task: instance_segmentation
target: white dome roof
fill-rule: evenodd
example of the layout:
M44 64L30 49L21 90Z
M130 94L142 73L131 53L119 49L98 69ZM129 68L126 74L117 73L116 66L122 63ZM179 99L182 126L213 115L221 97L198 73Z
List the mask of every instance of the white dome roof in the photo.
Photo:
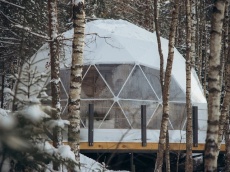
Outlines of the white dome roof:
M84 65L101 64L131 64L142 65L153 68L159 69L160 63L160 59L158 51L157 41L155 33L149 32L133 24L123 20L95 20L97 21L87 22L85 30L85 34ZM186 83L185 60L181 54L174 48L174 59L172 71L173 77L184 92L186 91ZM191 78L192 86L191 90L192 94L192 103L206 103L206 100L203 94L203 92L197 76L193 69ZM64 42L64 59L61 68L70 67L71 62L72 48L72 39L67 39L73 37L73 29L62 34L66 38ZM48 57L49 51L48 44L45 44L33 57L37 59L45 59L38 63L44 63L37 69L43 72L46 70L45 65L49 61ZM161 41L164 58L164 67L166 67L167 60L168 54L168 40L161 38Z
M155 34L147 31L135 25L123 20L96 20L86 24L85 32L86 36L85 41L86 44L84 54L84 63L87 64L131 64L142 64L150 67L159 68L159 58L156 39ZM72 38L72 30L64 33L64 37ZM167 44L167 40L163 39L161 40L164 42ZM73 52L69 51L70 55Z

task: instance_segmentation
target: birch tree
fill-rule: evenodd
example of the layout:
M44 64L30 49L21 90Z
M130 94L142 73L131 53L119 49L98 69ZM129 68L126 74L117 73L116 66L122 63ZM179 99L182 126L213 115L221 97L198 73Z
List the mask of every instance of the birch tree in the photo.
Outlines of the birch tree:
M178 0L175 0L174 3L174 7L172 13L172 19L170 28L169 43L168 48L169 46L168 55L167 64L166 68L164 86L163 91L164 89L163 100L163 113L162 117L160 133L158 146L157 157L155 166L155 170L156 172L161 171L163 162L164 147L166 140L166 136L168 124L169 116L169 92L171 77L172 66L174 57L174 47L175 41L176 27L178 23L178 8L179 10Z
M224 18L225 1L221 0L216 0L214 3L212 15L211 26L210 50L209 64L208 85L209 89L208 104L208 124L206 140L205 149L205 171L217 171L218 144L219 119L220 111L220 94L221 90L220 83L220 57L222 33L223 20Z
M226 121L229 111L230 93L230 63L228 46L229 42L228 35L230 33L228 29L228 22L229 24L228 17L228 1L226 1L225 10L225 26L224 30L225 36L223 39L224 39L224 47L222 65L222 73L221 71L222 77L220 78L222 78L220 83L224 82L225 92L225 94L223 98L223 104L221 110L219 125L219 129L218 144L218 150L220 150L220 148L224 131L224 126L225 128ZM224 68L225 70L225 78L224 75Z
M186 100L187 116L186 135L186 165L185 170L188 172L193 171L193 167L192 150L192 141L193 143L192 136L192 118L191 99L191 67L192 63L191 56L191 11L190 0L186 0L186 27L186 49L187 47L186 54Z
M190 2L191 10L191 57L192 67L196 67L195 66L194 62L195 64L196 50L196 42L195 44L196 40L196 22L197 24L196 19L196 4L195 0L191 0Z
M78 166L71 170L74 171L80 172L80 117L80 97L82 80L83 58L84 40L85 20L84 1L82 0L76 0L74 1L73 2L73 20L74 34L72 46L72 59L71 74L70 89L69 96L68 109L68 113L70 124L68 130L68 141L71 147L71 148L75 155L75 158L79 166Z
M202 54L203 53L199 53L199 59L196 61L198 62L196 66L198 67L198 76L201 80L204 92L205 97L207 98L207 77L209 66L207 62L208 62L208 58L209 52L208 54L209 49L208 44L208 37L210 37L208 32L208 28L207 26L209 23L209 21L207 21L207 12L205 10L205 2L204 2L200 4L202 4L202 9L204 12L203 17L201 19L202 30L203 32L203 36L199 34L200 36L200 43L202 43L203 41L204 53ZM201 52L201 48L199 48L200 52ZM201 30L200 28L199 30ZM202 63L199 63L200 62Z
M48 9L49 29L49 35L50 41L49 39L50 53L51 74L51 87L52 107L57 110L56 112L51 115L55 119L53 120L57 120L61 119L61 115L60 94L60 81L59 74L60 70L59 59L59 51L58 36L57 38L58 32L57 11L57 4L56 0L48 0ZM62 145L62 131L60 127L54 127L53 130L53 145L56 149ZM59 169L58 164L54 163L53 164L54 171Z
M160 26L158 18L159 16L159 7L158 0L154 0L153 8L154 10L154 17L155 29L157 40L158 47L158 51L160 59L160 79L162 95L163 95L164 81L164 59L162 51L160 36ZM166 148L165 152L166 166L166 171L169 172L170 172L170 160L169 143L169 137L168 130L167 128L166 139Z
M229 134L230 136L229 123L229 111L230 93L230 56L228 55L228 57L226 60L226 69L225 86L225 92L226 90L225 96L223 100L223 106L221 110L221 113L219 125L219 129L218 146L218 150L220 150L223 134L225 134L225 149L226 153L225 160L225 172L229 172L230 170L230 141ZM229 54L230 53L230 49L228 46L228 54ZM225 133L224 131L225 129Z
M157 37L158 49L160 60L160 81L162 89L162 95L163 93L164 77L164 59L162 51L160 36L159 22L158 20L159 12L158 7L159 9L158 4L158 0L154 0L154 18L156 37Z
M229 110L230 92L230 58L229 53L230 55L229 37L230 29L228 28L229 22L229 16L228 11L229 3L227 0L225 10L226 15L225 17L227 22L225 24L226 28L225 29L225 36L228 35L225 39L225 49L227 49L225 53L226 58L225 71L225 93L226 91L223 101L223 106L221 110L221 113L219 125L219 149L220 150L221 143L222 141L222 137L225 136L225 166L224 171L226 172L230 172L230 129L229 125L230 115ZM227 42L226 43L226 38L229 41Z
M48 1L49 21L49 35L50 39L49 43L50 45L50 52L51 72L51 89L52 103L52 107L56 109L57 109L57 113L53 113L53 118L57 120L61 118L60 116L61 112L60 97L60 82L59 73L60 69L59 60L58 36L57 38L58 32L57 27L57 5L56 0L50 0ZM55 127L53 130L53 143L54 147L58 148L62 143L62 133L61 128Z

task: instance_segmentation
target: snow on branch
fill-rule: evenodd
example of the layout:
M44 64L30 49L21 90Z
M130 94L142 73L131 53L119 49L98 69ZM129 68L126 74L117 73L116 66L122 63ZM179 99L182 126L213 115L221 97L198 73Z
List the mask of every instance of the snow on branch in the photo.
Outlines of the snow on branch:
M27 27L25 27L19 24L17 24L13 25L13 26L24 30L30 33L31 34L41 38L48 39L49 39L48 36L43 35L33 32L31 28Z
M39 143L35 146L38 148L38 149L47 153L50 155L53 155L57 153L57 150L47 141Z
M65 128L65 126L70 124L71 123L67 120L57 119L59 120L50 120L46 122L47 127L51 129L56 128L54 127L59 127L63 129Z
M16 122L15 118L11 115L8 115L8 111L5 110L0 108L0 129L7 130L13 128L15 126Z
M71 150L70 146L68 145L63 145L58 148L58 152L59 152L61 157L66 160L70 160L76 162L75 159L75 155Z
M58 79L53 79L49 82L51 83L53 83L57 84L61 81L59 77Z
M18 111L17 114L18 115L20 115L27 119L28 119L35 124L40 122L45 118L50 118L50 116L43 111L42 110L40 105L38 104L33 104L35 105L30 105L23 107L23 109Z
M0 0L0 1L14 6L22 9L25 10L25 7L12 3L5 0Z
M74 5L78 5L79 3L83 3L83 1L81 0L75 0L73 1Z
M17 45L15 44L19 45L20 43L11 42L7 41L0 41L0 43L8 44L13 45Z

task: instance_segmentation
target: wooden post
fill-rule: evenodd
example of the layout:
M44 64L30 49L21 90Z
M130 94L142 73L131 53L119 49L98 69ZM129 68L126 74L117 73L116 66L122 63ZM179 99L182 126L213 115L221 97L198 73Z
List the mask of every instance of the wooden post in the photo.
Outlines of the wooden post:
M198 107L197 106L193 106L192 108L193 118L193 145L194 147L198 147Z
M94 124L94 104L89 104L89 115L88 122L89 126L88 127L88 142L89 146L93 146L93 138Z
M130 163L131 167L131 172L135 172L135 165L133 161L133 151L131 154L130 160L131 158L131 165Z
M146 105L141 105L141 135L142 141L142 145L144 148L147 144L146 139L147 141L146 136Z

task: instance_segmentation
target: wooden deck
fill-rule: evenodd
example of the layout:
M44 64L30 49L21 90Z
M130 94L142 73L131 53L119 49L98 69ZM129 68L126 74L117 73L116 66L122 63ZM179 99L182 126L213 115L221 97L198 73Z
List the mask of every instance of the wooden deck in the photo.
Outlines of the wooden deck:
M81 151L88 152L95 151L99 152L100 151L105 152L109 151L108 152L114 151L119 152L156 152L158 148L158 143L147 143L147 144L144 148L141 143L135 142L119 142L121 143L113 142L95 142L94 141L93 146L89 146L88 142L82 142L80 145L80 147ZM170 143L170 150L173 151L186 151L186 144L184 143ZM198 144L198 146L197 147L193 147L193 151L196 152L203 152L205 148L205 144L203 142L202 144ZM225 151L225 146L223 143L221 146L221 151Z

